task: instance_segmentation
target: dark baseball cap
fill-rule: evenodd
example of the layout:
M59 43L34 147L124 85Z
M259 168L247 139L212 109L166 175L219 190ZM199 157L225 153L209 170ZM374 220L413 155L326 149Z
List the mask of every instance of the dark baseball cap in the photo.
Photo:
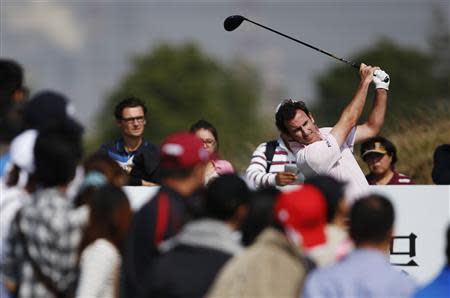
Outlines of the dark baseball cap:
M73 117L74 111L73 107L65 96L59 93L52 91L42 91L32 97L30 101L25 105L24 112L24 123L27 128L42 129L50 126L63 125L72 131L79 133L83 131L82 125Z

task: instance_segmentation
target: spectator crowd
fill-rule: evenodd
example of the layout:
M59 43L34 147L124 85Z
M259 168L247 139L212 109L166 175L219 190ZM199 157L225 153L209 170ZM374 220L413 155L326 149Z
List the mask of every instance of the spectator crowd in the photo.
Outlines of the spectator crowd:
M115 108L113 116L121 137L104 144L93 154L85 157L82 143L83 127L76 119L69 98L55 91L40 91L28 99L21 66L12 60L0 59L0 176L1 198L0 297L241 297L450 297L450 226L447 232L447 262L439 276L426 287L420 288L412 278L392 267L388 259L396 215L393 204L384 196L370 193L367 185L414 184L412 179L396 170L397 152L395 145L387 139L378 135L384 121L390 80L389 75L377 67L361 64L359 86L334 127L318 128L312 114L301 100L283 100L275 111L275 123L280 133L279 138L261 144L255 149L245 174L239 177L229 161L219 158L219 134L213 124L203 119L166 137L159 146L143 138L149 115L144 101L134 97L124 98ZM450 144L442 144L434 153L433 181L437 184L450 184ZM133 210L123 186L158 186L158 191L137 210ZM376 89L374 103L366 121L357 126L371 85ZM364 176L352 153L356 142L361 142L361 156L371 172Z

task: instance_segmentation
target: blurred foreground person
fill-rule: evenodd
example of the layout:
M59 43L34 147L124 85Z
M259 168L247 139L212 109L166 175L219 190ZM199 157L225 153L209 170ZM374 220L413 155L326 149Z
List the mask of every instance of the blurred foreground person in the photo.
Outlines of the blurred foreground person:
M414 297L415 298L450 297L450 224L447 229L446 238L447 242L446 251L447 263L442 270L438 276L427 285L421 289L417 291Z
M183 297L203 297L214 280L218 272L228 259L242 250L236 231L240 226L246 214L250 192L243 180L234 175L226 174L212 181L206 190L204 199L205 211L205 217L187 223L177 236L167 242L168 246L174 246L168 252L157 258L145 283L145 290L139 297L143 298L152 297L164 297L168 298Z
M361 144L361 157L366 163L370 171L366 178L370 185L402 185L415 184L410 177L395 170L395 165L397 161L397 150L393 143L381 136L377 136L368 140Z
M434 152L433 159L432 179L435 184L440 185L446 185L450 184L450 144L442 144L436 148Z
M347 202L345 199L345 183L340 182L330 176L322 175L317 175L309 178L305 180L305 184L309 184L315 186L321 191L325 198L327 206L327 223L325 231L326 235L326 244L312 256L318 266L326 266L334 263L349 253L353 248L353 244L347 232L348 207Z
M310 251L325 243L326 204L322 195L318 189L310 185L306 185L296 190L280 194L275 204L275 220L272 226L265 229L251 246L242 253L230 260L222 269L209 292L207 297L232 297L236 298L243 297L299 297L300 289L310 266L305 256Z
M241 228L242 234L242 242L244 246L248 246L252 244L263 230L273 224L274 218L274 206L277 198L281 191L274 187L270 187L257 190L251 194L248 211Z
M79 279L76 293L76 297L81 298L109 298L118 297L119 271L121 260L121 252L130 221L131 221L132 213L128 199L124 192L118 187L110 185L106 185L98 189L88 203L90 211L89 220L84 232L84 234L80 249L81 252L80 261Z
M331 267L322 268L312 272L307 279L303 293L305 297L317 298L324 297L394 297L398 298L411 296L415 289L415 284L410 278L392 267L389 262L389 248L393 233L394 215L394 210L390 201L380 195L369 195L356 202L353 206L350 213L350 234L357 248L346 257Z
M21 111L23 105L27 98L27 91L23 84L24 78L22 67L16 61L0 58L0 178L4 177L6 166L10 159L9 150L9 146L12 139L18 134L19 134L22 127Z
M152 263L159 252L158 248L161 243L177 234L183 226L193 215L192 204L194 192L202 187L205 167L211 155L203 148L202 141L191 133L182 132L169 135L161 145L161 187L156 195L148 202L134 215L127 240L122 269L123 278L122 293L123 297L136 297L137 293L141 291L144 286L145 278L151 269Z
M102 153L94 153L86 158L83 164L84 176L77 194L74 200L76 206L80 206L89 202L96 190L102 186L107 184L119 187L126 185L128 177L123 169L111 158L107 155Z
M74 178L77 165L82 153L81 144L81 134L75 134L65 127L61 126L47 131L40 131L34 147L35 175L37 190L33 193L30 201L24 204L13 222L8 239L9 248L3 261L1 269L2 279L11 291L18 290L18 297L60 297L74 294L77 278L77 256L83 228L87 221L88 213L87 208L74 209L66 194L68 184Z
M228 173L233 173L234 170L230 162L225 160L221 160L217 159L217 156L219 148L219 141L218 134L216 128L212 124L207 121L203 120L199 120L191 126L190 131L202 140L205 149L211 154L212 158L206 168L204 182L206 186L211 180L216 178L221 175Z

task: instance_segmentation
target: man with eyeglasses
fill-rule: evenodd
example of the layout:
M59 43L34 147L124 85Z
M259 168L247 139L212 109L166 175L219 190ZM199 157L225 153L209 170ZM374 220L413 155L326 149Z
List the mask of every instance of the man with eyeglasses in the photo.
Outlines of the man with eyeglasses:
M384 122L387 100L387 91L390 83L388 75L377 67L372 67L361 63L360 70L360 82L353 98L343 110L337 123L332 127L319 128L316 124L315 120L303 101L285 100L277 107L276 116L276 125L280 132L280 136L271 159L267 155L267 148L269 148L269 142L261 144L254 152L250 165L247 170L247 179L257 187L273 185L282 186L301 183L301 178L322 174L329 175L340 181L347 182L346 193L347 200L352 201L365 194L368 189L368 183L353 155L353 147L355 142L363 141L378 134ZM365 104L369 86L373 82L375 86L375 97L372 108L365 123L357 125L360 116Z
M159 150L155 145L143 139L144 129L145 130L147 109L144 103L140 99L133 97L125 99L118 103L114 110L114 114L118 126L121 132L121 137L111 142L101 146L100 151L107 154L117 162L125 171L129 176L128 185L141 185L150 186L159 184L159 163L160 159Z

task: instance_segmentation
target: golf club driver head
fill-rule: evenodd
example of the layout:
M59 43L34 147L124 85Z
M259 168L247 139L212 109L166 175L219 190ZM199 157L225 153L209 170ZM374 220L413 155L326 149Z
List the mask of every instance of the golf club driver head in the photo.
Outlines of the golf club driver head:
M227 31L232 31L239 27L240 25L245 19L243 16L239 15L234 15L226 18L224 22L224 29Z

